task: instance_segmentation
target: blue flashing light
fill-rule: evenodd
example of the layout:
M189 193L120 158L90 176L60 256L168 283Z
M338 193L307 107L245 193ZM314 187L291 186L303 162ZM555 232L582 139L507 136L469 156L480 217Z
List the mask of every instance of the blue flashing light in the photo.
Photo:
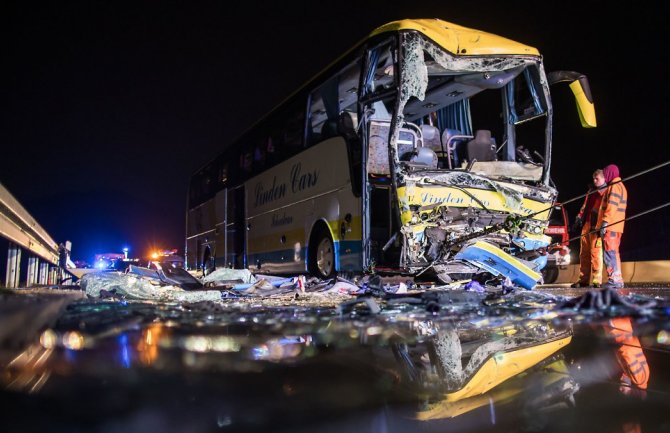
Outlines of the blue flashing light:
M129 345L128 336L125 334L120 334L118 337L118 342L120 346L120 357L121 363L124 368L129 368L131 363L130 360Z

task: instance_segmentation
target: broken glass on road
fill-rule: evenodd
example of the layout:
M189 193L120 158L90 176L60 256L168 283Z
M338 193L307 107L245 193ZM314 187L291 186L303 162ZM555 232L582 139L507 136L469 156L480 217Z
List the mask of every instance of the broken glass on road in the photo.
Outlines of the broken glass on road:
M242 296L211 301L140 301L117 298L61 300L57 309L38 308L34 316L43 330L24 337L21 347L1 346L3 401L7 431L46 429L56 432L86 427L111 431L183 431L187 426L203 431L304 431L361 430L362 426L383 425L389 431L442 431L446 428L467 431L506 431L519 428L537 431L582 431L597 424L609 432L635 421L650 431L661 431L667 422L659 408L667 406L669 334L667 293L657 290L653 296L632 293L599 308L590 308L589 293L570 297L559 291L512 291L418 290L410 282L403 293L393 292L391 282L369 279L358 284L335 282L345 289L328 292L328 283L308 284L304 293L270 296ZM0 308L12 308L8 297L26 300L25 295L4 295ZM364 296L349 294L350 286L368 290ZM37 297L44 306L56 301L41 294Z

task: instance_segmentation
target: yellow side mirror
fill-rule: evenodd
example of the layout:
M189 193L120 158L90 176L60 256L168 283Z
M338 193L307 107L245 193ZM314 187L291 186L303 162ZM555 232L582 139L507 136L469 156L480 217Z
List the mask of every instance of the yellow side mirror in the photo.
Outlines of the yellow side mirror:
M573 92L576 102L578 112L582 126L586 128L592 128L597 126L594 104L589 85L588 78L583 74L572 71L556 71L548 74L549 85L552 85L561 82L570 82L569 86Z
M582 127L587 128L592 128L597 126L594 103L590 100L585 91L580 80L576 80L569 85L574 95Z

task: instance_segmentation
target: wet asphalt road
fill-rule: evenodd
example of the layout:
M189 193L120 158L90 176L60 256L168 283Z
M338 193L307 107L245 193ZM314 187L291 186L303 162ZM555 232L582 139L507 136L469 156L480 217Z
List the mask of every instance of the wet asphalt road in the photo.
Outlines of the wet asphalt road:
M187 304L87 299L81 291L36 289L0 293L0 404L3 408L0 431L190 432L195 431L317 431L321 432L522 431L555 432L670 431L666 408L670 407L670 309L668 284L628 288L620 292L629 301L645 308L614 307L605 311L577 311L559 307L556 300L583 295L589 291L556 284L488 300L470 293L434 298L428 303L412 298L356 304L337 309L344 299L313 298L308 302L291 297ZM468 397L457 397L462 390L475 386L484 371L493 386ZM639 370L643 364L627 365L626 353L636 362L644 361L646 382L626 381L626 374ZM522 355L514 365L525 365L502 381L506 356ZM628 326L634 332L622 340L616 330Z
M670 283L640 283L633 285L628 285L622 289L618 290L618 292L624 295L637 294L654 297L656 296L663 297L670 297ZM550 284L548 285L541 285L536 287L535 290L547 293L561 296L572 297L582 296L585 293L591 290L597 290L599 289L587 288L571 288L569 284Z

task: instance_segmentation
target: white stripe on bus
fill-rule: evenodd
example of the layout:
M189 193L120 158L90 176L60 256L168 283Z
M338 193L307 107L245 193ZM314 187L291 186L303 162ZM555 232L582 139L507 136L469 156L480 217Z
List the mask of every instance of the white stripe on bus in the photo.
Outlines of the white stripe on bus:
M348 183L343 186L326 192L321 193L317 195L311 196L302 200L285 205L262 213L256 214L252 216L248 216L247 219L250 219L258 217L290 207L296 205L312 200L319 198L332 193L337 192L344 190L352 184Z

